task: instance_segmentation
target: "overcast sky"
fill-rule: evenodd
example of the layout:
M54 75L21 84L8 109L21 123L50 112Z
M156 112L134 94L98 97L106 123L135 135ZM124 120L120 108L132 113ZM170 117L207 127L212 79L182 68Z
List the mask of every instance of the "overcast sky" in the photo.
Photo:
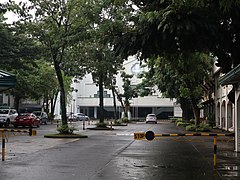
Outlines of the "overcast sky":
M17 20L18 19L17 15L11 12L6 12L8 13L5 13L4 17L8 19L6 22L11 24L13 22ZM12 1L17 3L22 2L27 2L27 0L12 0ZM9 1L7 0L0 0L2 2L0 3L5 3Z

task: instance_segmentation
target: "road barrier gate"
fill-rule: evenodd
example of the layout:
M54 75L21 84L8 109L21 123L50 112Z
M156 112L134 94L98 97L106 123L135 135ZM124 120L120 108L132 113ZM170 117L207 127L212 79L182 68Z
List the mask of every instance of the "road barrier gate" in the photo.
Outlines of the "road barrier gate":
M214 146L214 157L213 155L214 168L216 168L217 160L217 136L234 136L234 133L225 134L209 133L196 133L178 134L156 134L152 131L147 131L146 133L142 132L140 132L134 133L134 139L137 140L142 140L147 139L149 141L154 140L156 136L157 137L170 137L187 136L213 136L214 138L214 142L213 140Z
M5 141L6 137L5 132L13 132L24 133L28 133L30 137L31 136L35 136L37 134L36 130L32 130L32 128L28 129L30 130L25 130L9 129L0 129L0 130L2 134L2 161L5 161Z

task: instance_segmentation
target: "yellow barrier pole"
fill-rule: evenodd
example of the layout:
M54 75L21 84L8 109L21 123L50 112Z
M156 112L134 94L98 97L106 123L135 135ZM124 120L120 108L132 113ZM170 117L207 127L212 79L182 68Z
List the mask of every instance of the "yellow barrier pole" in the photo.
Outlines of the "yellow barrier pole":
M216 168L217 160L217 136L214 136L214 168Z
M6 160L5 159L5 133L6 132L2 131L2 161Z

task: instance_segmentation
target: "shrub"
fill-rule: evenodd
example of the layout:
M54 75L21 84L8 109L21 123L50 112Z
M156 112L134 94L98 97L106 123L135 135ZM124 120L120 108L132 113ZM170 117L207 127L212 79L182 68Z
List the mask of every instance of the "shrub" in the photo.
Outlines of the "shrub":
M118 125L121 124L122 124L122 120L120 119L116 119L118 120L114 120L114 124Z
M195 123L195 119L190 119L189 122L193 124Z
M189 131L196 131L196 125L192 124L187 126L186 125L186 130Z
M54 115L52 113L48 113L48 116L50 121L54 120Z
M196 127L194 124L187 126L186 125L186 130L189 131L203 132L207 132L211 131L212 128L211 128L209 124L205 124L201 123L200 126Z
M177 124L180 122L185 122L181 119L176 119L175 122Z
M122 120L123 123L127 123L128 121L128 117L123 117Z
M209 126L212 127L216 126L215 125L214 113L213 115L213 113L209 113L207 117Z
M208 124L201 123L199 127L198 126L197 131L208 132L212 130L211 126Z
M191 125L191 123L182 122L178 122L177 125L177 126L181 126L185 127L189 125Z
M63 125L59 127L58 126L57 130L59 133L60 134L73 134L73 131L76 130L77 130L77 129L73 127L69 127L68 125Z
M107 124L103 122L104 123L100 123L100 122L95 125L98 127L102 127L103 128L107 127Z

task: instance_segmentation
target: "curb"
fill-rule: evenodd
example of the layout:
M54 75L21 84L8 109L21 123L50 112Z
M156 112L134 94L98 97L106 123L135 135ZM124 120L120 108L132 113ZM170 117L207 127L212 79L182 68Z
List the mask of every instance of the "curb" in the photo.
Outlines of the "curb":
M93 128L88 128L86 129L93 130L114 130L114 128L102 127L95 127Z
M84 135L75 134L71 135L57 134L47 134L43 136L45 137L43 138L88 138L88 136Z

